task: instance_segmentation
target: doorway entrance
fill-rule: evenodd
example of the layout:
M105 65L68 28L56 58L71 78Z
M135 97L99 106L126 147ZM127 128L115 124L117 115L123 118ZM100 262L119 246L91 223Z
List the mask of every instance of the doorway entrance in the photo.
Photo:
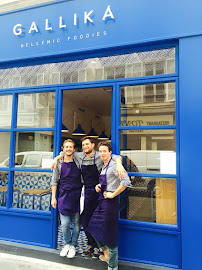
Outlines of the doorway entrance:
M69 90L63 91L63 97L62 120L63 127L62 132L62 141L65 139L70 138L74 140L76 144L77 151L81 151L81 147L80 140L83 136L89 136L94 139L96 144L101 140L109 140L111 133L111 109L112 87L100 87L98 88L93 88L79 89Z
M75 143L75 147L76 151L82 151L81 143L80 139L85 136L91 137L94 141L96 146L100 141L107 140L111 140L111 114L112 92L112 87L104 87L91 88L73 89L63 90L62 115L62 119L61 146L64 140L68 139L72 139ZM77 252L80 253L87 249L87 242L85 234L83 230L81 229L79 238L78 243ZM58 243L57 248L60 250L63 244L63 239L62 232L60 226L58 228Z

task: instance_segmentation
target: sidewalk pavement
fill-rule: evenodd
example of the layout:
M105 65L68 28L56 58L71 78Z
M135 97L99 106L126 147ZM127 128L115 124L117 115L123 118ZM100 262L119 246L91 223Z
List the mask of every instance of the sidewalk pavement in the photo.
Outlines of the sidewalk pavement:
M48 261L43 260L39 259L22 256L8 254L6 253L0 253L0 259L1 265L0 269L3 270L52 270L86 270L86 268L74 266Z
M87 257L87 258L82 257L81 254L77 253L75 258L69 259L66 257L63 258L59 256L59 250L56 250L48 248L40 247L29 245L11 242L0 240L0 270L63 270L107 270L107 263ZM161 266L142 264L123 261L119 261L119 270L169 270L170 268L161 267Z

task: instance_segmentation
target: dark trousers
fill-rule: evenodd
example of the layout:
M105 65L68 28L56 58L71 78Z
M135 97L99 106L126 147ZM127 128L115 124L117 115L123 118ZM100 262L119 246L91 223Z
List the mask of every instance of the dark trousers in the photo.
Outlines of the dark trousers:
M92 246L94 248L98 248L98 246L95 240L91 234L85 230L84 231L87 237L88 241L88 245Z

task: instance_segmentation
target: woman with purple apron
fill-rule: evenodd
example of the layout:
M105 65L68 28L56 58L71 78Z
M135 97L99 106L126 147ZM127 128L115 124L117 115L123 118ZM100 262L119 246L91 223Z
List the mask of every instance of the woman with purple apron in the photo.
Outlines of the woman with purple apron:
M118 226L119 204L119 200L118 195L125 190L127 186L130 186L130 180L127 174L125 174L124 178L120 180L116 173L116 164L111 158L112 148L110 142L101 142L98 146L99 151L100 155L104 162L104 166L100 175L99 179L100 183L96 187L96 191L99 192L99 203L92 216L88 224L87 230L94 237L97 242L99 247L103 250L105 257L101 254L100 259L108 262L108 269L112 270L118 270L118 251L117 242Z
M76 248L80 230L80 216L79 209L81 192L82 188L81 175L81 171L79 167L79 162L73 159L74 146L74 142L68 138L63 144L63 149L65 153L65 156L62 163L58 160L57 166L53 173L52 182L52 199L51 204L55 209L58 203L58 210L60 214L61 226L63 234L65 244L63 248L60 253L60 256L63 257L73 258L76 253ZM58 202L56 199L56 195L57 185L59 187L59 191ZM73 225L73 229L71 234L70 226L71 222Z

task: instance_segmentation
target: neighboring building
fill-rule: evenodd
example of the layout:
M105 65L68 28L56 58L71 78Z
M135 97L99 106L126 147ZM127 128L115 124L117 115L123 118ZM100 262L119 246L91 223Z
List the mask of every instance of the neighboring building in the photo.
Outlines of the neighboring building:
M89 134L95 138L95 142L106 139L111 139L114 153L123 155L123 163L132 179L132 185L120 198L121 207L119 225L119 259L149 265L155 269L156 265L175 269L196 270L202 269L201 253L201 159L202 145L201 140L202 120L202 4L200 0L186 1L103 0L59 1L3 1L0 5L0 29L1 33L0 54L0 189L0 239L56 249L58 243L57 212L50 207L50 181L52 173L50 169L50 158L53 144L54 156L59 153L62 141L67 137L75 140L77 150L82 150L79 141L84 134Z

